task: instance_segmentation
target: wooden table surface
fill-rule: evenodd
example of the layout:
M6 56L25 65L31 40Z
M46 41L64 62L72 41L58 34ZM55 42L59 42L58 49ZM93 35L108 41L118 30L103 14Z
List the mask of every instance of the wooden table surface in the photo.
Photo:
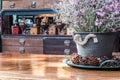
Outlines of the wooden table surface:
M49 55L31 54L4 54L0 53L0 80L120 80L120 71L106 71L94 70L90 70L78 69L70 67L61 61L65 58L69 57L70 56L60 55Z

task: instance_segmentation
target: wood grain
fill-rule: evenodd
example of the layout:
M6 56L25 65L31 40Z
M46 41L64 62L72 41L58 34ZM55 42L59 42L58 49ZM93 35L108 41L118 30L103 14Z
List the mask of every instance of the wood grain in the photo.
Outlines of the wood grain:
M70 67L61 61L65 58L70 56L62 55L46 55L28 54L14 54L16 53L9 54L5 54L1 53L0 56L0 80L120 80L120 71L111 71L89 70L79 69Z

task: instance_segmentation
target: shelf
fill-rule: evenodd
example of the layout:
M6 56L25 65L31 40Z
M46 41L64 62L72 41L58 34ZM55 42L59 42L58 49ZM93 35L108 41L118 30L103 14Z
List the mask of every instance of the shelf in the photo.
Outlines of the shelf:
M64 38L62 39L67 38L71 38L72 40L72 36L70 35L21 35L23 34L19 35L7 34L2 34L1 36L5 38L42 38L40 37L45 38L53 38L55 39Z
M33 15L46 14L57 14L57 12L51 9L28 9L30 10L25 9L22 9L18 10L4 10L2 11L2 15Z

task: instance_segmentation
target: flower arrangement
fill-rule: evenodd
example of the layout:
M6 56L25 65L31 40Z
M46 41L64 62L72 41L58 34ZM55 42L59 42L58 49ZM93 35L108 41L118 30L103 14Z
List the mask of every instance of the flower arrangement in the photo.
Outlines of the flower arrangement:
M59 11L62 21L66 23L67 24L68 24L76 30L76 32L115 32L120 26L120 0L62 0L59 4L59 6L58 6L60 10Z

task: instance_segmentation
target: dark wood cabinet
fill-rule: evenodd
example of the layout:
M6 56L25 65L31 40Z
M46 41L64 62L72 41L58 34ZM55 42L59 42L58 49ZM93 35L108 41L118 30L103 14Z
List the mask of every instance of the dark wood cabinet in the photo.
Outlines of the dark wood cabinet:
M75 43L73 41L72 37L58 37L50 38L51 37L44 39L44 54L72 54L73 52L77 52Z

